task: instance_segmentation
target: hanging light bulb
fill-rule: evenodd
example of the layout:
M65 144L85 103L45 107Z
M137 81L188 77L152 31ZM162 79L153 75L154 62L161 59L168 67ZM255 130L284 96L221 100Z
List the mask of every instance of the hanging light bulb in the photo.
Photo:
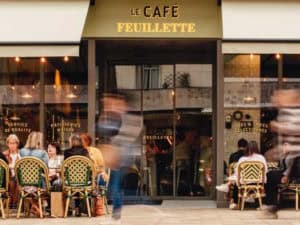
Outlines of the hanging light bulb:
M46 58L45 57L41 57L40 61L41 63L45 63L46 62Z
M15 57L15 59L14 59L16 63L19 63L20 62L20 58L19 57Z
M254 56L251 52L250 57L251 61L254 57Z
M69 57L67 56L65 56L64 59L65 62L68 62L69 61Z
M278 52L276 55L276 59L278 60L282 57L281 56Z

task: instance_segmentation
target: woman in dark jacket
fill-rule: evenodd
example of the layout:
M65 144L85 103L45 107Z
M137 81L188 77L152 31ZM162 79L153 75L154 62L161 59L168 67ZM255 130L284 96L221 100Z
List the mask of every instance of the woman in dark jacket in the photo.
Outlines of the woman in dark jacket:
M88 152L83 146L82 139L81 141L80 135L76 134L74 134L70 136L69 141L71 148L68 149L64 151L64 160L72 156L74 156L78 155L87 157L89 156ZM80 201L79 199L75 199L75 214L76 216L80 216L81 215L80 210Z
M80 135L76 134L72 134L69 140L71 148L68 149L64 151L64 160L72 156L74 156L78 155L87 157L89 156L88 152L83 146L82 139L81 141Z

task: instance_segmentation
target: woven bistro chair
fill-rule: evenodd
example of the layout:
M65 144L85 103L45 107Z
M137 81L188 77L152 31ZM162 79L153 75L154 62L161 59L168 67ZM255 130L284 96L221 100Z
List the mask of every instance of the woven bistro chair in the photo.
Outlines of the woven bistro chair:
M237 180L237 184L239 192L239 207L241 203L241 211L242 209L243 211L246 198L258 198L261 210L262 208L262 197L264 194L265 172L266 169L264 164L262 162L254 161L247 161L239 164L238 169Z
M82 156L72 156L64 161L62 168L63 192L67 199L66 198L65 212L64 217L67 217L70 201L73 198L85 199L86 203L88 212L88 216L91 217L91 208L88 199L92 197L92 193L95 188L95 184L94 180L96 176L95 168L93 162L89 158Z
M32 200L37 198L40 212L40 218L43 218L42 199L46 198L49 195L50 185L48 178L48 169L45 163L41 160L35 157L29 156L28 157L24 157L17 161L15 167L15 172L17 180L17 184L20 190L20 197L19 201L18 206L17 218L21 217L20 216L22 205L24 204L24 200L29 198Z
M9 179L9 168L6 162L1 159L0 160L0 208L3 220L4 219L6 218L4 210L4 204L3 199L7 200L6 201L6 205L7 215L9 214L9 195L8 191Z

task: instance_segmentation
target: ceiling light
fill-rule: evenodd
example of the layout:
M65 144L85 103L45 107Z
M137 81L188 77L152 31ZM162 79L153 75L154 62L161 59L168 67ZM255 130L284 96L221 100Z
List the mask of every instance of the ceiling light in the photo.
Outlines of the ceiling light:
M66 97L72 99L79 97L72 92L68 94L67 93Z
M27 99L33 98L32 97L32 95L28 94L30 93L26 93L24 94L20 97Z
M69 61L69 57L67 56L65 56L64 59L65 62L68 62Z
M245 102L252 102L256 99L255 98L251 96L247 96L243 98Z
M17 121L21 119L21 118L16 115L16 113L14 113L13 116L12 115L9 119L13 121Z

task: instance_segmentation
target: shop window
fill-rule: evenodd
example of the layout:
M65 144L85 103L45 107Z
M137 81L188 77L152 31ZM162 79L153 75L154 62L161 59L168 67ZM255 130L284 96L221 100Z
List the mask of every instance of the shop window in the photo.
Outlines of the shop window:
M276 117L276 111L272 106L271 98L273 94L280 86L280 80L278 76L279 72L279 66L280 58L274 54L264 54L260 55L254 54L242 55L224 55L224 120L225 126L224 135L225 143L224 147L225 155L224 159L228 163L229 156L238 149L238 141L243 138L249 141L256 141L261 152L264 153L274 146L276 140L276 136L270 129L269 123Z
M21 146L25 144L28 134L32 131L40 129L39 118L40 111L39 107L41 99L40 96L40 69L41 67L40 60L32 58L31 59L9 58L0 58L0 96L1 100L0 111L0 143L1 149L7 148L5 140L8 135L12 133L16 134L20 138Z

